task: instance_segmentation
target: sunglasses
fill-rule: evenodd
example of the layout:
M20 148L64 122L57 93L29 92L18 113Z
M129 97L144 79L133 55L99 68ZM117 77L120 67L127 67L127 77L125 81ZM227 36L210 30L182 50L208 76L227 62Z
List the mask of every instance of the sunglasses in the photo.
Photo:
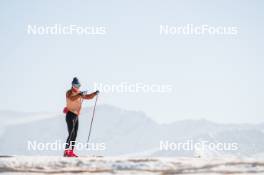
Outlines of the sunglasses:
M81 84L74 84L72 85L76 88L80 88Z

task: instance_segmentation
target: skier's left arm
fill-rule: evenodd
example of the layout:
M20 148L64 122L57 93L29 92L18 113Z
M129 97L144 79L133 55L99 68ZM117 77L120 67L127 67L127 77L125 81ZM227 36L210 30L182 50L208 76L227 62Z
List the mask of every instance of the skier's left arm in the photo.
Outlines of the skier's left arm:
M84 99L88 99L86 100L93 99L97 94L98 96L99 92L98 90L90 94L86 94L81 97Z

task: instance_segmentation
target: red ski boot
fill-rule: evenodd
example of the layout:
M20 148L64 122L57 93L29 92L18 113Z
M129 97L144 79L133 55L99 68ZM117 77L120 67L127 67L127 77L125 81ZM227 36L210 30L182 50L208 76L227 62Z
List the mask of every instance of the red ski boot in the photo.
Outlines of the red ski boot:
M70 154L71 156L69 157L79 157L72 151L74 150L70 150Z
M67 148L64 152L64 157L71 157L71 150L67 150Z

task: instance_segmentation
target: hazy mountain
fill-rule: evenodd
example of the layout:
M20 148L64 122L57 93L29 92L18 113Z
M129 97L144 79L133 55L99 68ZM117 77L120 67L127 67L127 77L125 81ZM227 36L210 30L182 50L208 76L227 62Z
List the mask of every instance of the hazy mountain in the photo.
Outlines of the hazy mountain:
M222 142L237 142L240 148L236 151L224 152L224 151L219 154L248 155L259 155L264 152L264 132L263 134L264 124L253 125L249 124L219 124L204 120L188 120L180 121L169 124L159 124L147 117L144 113L140 112L123 110L112 106L103 105L97 107L91 138L91 142L95 144L105 143L106 151L92 151L86 150L78 151L79 154L123 155L132 154L138 155L173 156L181 155L188 156L193 156L196 150L188 151L178 151L172 150L168 151L160 150L160 141L167 141L171 143L185 142L189 140L197 141L206 140L213 143ZM46 114L32 113L31 114L6 111L0 113L1 122L8 117L8 122L0 124L2 133L0 136L1 141L0 148L0 154L24 154L33 155L37 154L42 155L61 155L63 151L63 147L58 151L49 150L43 151L36 151L28 150L28 141L40 143L47 143L64 142L67 136L65 117L63 114L57 115L45 113ZM88 134L92 109L85 108L82 112L80 119L78 141L84 143L86 142Z

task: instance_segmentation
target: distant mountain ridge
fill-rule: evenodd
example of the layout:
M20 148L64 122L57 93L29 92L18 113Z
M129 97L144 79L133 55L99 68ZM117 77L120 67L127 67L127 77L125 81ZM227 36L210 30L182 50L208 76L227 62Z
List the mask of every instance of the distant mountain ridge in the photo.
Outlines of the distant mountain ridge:
M237 155L245 155L250 156L264 153L264 124L220 124L204 120L187 120L177 121L170 124L160 124L149 118L142 112L124 110L110 105L100 105L96 110L96 116L92 132L91 142L102 143L106 144L106 151L95 152L84 150L78 153L83 154L121 155L142 153L157 156L180 156L178 155L190 156L194 156L194 151L185 152L173 151L163 151L159 150L160 145L160 141L180 142L184 142L190 139L196 141L203 140L207 140L211 142L237 142L241 148L234 152L228 152L228 154ZM27 141L50 142L57 140L65 141L67 134L65 119L63 114L56 115L52 114L32 114L27 118L25 113L20 114L16 112L14 117L14 113L0 112L0 118L9 118L9 122L0 130L2 134L0 136L1 141L0 148L0 154L49 155L61 155L63 150L55 151L27 151ZM92 109L88 108L84 108L79 119L80 123L78 137L78 142L86 142L89 128L91 113ZM18 119L25 122L16 123Z

